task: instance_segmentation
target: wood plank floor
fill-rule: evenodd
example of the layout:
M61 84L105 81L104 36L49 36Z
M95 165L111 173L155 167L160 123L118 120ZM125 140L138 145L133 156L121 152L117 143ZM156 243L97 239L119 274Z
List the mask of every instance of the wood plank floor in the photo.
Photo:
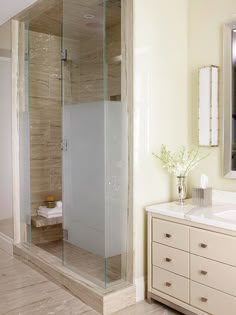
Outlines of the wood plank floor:
M75 297L55 284L49 281L43 276L32 269L6 253L0 249L0 315L55 315L97 315L99 314L91 309L91 308ZM115 315L170 315L179 314L157 303L149 304L142 302L119 312Z
M13 239L13 219L11 218L8 219L0 220L0 232Z

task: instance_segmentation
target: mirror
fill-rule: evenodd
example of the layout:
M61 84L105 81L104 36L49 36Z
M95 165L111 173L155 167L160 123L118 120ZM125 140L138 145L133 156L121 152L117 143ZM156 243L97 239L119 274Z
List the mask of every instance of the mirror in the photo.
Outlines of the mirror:
M236 178L236 21L224 25L224 64L223 75L224 97L224 158L224 176L227 178Z

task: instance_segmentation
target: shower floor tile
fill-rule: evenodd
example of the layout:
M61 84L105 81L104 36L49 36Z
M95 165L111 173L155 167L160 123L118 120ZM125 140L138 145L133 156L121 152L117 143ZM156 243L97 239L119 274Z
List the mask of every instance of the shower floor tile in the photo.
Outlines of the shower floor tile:
M104 275L104 258L69 243L61 241L53 241L37 245L37 246L62 260L64 256L64 264L73 270L86 277L87 278L104 283L105 278ZM111 257L107 258L106 263L106 281L108 284L112 282L117 281L121 279L121 255Z

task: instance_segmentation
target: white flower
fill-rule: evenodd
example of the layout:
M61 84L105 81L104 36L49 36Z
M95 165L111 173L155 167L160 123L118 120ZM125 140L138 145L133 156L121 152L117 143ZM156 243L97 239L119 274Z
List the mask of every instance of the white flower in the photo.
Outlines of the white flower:
M177 176L187 176L190 171L203 159L207 157L209 155L206 155L202 156L199 151L199 147L198 146L194 146L188 147L183 146L176 152L171 152L165 145L161 145L160 155L156 154L153 154L155 157L162 161L163 165L163 168L166 168L168 172L176 175Z

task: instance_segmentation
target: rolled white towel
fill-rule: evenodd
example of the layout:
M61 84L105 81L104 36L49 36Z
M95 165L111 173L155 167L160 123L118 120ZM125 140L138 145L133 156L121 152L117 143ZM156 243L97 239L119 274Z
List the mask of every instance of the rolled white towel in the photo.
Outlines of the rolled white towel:
M56 204L57 209L58 208L62 208L62 201L57 201Z

